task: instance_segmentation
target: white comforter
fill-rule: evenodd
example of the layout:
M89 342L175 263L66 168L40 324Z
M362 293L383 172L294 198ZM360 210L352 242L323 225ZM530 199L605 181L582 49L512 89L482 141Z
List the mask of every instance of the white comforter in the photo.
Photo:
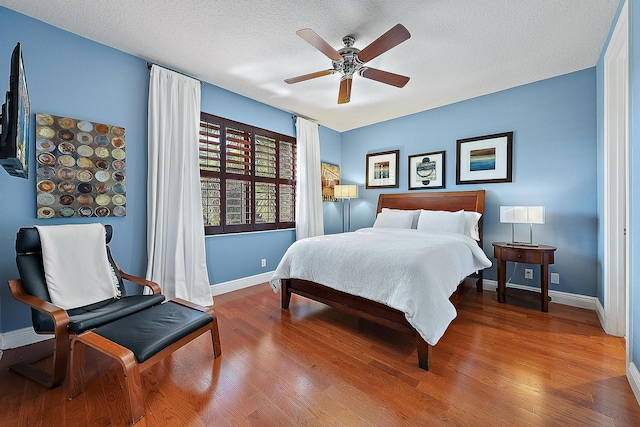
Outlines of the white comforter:
M407 320L429 344L435 345L456 315L456 310L449 298L463 279L474 272L491 266L491 262L474 240L462 234L426 232L413 229L365 228L355 232L314 237L297 241L288 249L269 282L275 292L279 292L282 279L294 278L312 281L331 288L379 302L403 312Z

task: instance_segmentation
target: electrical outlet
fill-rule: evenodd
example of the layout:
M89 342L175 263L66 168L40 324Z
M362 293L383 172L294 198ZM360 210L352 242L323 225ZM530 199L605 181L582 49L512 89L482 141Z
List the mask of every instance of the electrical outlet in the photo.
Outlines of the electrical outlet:
M560 282L560 275L557 273L551 273L550 278L551 285L552 284L559 284Z
M264 259L261 259L261 267L264 267L262 268L266 267L267 264L266 259L262 258Z
M525 279L533 279L533 270L531 269L525 269L524 271L524 275Z

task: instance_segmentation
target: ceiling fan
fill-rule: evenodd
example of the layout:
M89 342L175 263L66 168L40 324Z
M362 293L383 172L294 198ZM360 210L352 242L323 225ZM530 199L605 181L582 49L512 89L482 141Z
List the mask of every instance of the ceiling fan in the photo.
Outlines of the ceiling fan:
M365 66L364 64L408 39L412 36L403 25L397 24L362 50L352 47L356 39L352 36L345 36L342 40L344 47L337 51L316 33L310 29L303 29L295 32L302 38L332 60L332 68L287 79L284 82L291 84L335 73L342 74L338 98L338 105L350 102L352 79L356 73L363 77L401 88L409 81L409 77L404 76Z

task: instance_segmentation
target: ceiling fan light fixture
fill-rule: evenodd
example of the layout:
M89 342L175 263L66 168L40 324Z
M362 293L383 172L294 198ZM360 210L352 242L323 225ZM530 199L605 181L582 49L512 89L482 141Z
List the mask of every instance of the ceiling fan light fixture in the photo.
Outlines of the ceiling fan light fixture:
M346 49L353 46L355 42L355 38L353 36L349 35L342 38L342 42Z

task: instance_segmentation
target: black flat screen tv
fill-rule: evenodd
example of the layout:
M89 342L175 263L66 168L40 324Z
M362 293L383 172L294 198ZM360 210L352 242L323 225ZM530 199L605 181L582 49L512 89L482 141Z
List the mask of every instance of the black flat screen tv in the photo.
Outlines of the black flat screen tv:
M25 178L28 174L28 159L30 112L29 99L22 55L21 46L18 42L11 57L11 67L9 83L9 90L6 94L5 102L2 108L2 116L0 120L2 131L0 139L0 163L10 175Z

